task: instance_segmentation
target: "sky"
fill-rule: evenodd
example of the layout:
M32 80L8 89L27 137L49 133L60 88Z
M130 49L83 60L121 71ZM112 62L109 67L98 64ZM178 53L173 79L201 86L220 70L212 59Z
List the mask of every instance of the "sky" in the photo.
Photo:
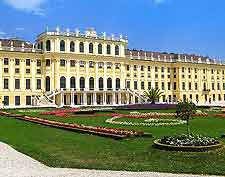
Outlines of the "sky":
M85 29L91 27L95 28L98 33L105 32L109 35L111 34L128 36L129 44L128 49L138 49L152 51L158 51L172 53L184 53L202 55L218 59L225 60L225 0L0 0L0 38L11 37L18 37L29 41L34 42L38 34L45 31L46 27L50 30L54 30L58 25L63 32L68 28L74 32L76 28Z

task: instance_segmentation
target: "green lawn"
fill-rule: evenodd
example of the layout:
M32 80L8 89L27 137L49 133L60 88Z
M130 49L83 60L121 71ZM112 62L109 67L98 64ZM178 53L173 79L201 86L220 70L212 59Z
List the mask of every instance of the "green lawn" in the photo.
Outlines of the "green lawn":
M111 125L104 122L109 118L105 116L95 117L82 116L74 118L66 118L40 115L38 112L32 113L17 112L19 110L10 110L12 112L34 116L64 122L71 122L88 125L93 125L140 130L154 134L154 138L136 138L120 140L73 132L39 125L10 118L0 117L0 140L10 145L14 148L40 161L49 166L56 167L78 168L101 169L140 171L154 171L163 172L186 173L209 174L225 175L225 149L214 152L194 153L172 152L160 150L152 148L153 140L161 137L165 135L171 135L185 133L186 129L185 125L169 127L133 127L129 126ZM206 135L214 137L219 137L225 133L225 118L214 117L211 114L210 117L195 118L191 122L191 128L193 133ZM126 113L130 111L120 110L116 112ZM166 110L162 112L174 112L174 110ZM224 142L225 139L219 139ZM155 110L150 110L154 112Z

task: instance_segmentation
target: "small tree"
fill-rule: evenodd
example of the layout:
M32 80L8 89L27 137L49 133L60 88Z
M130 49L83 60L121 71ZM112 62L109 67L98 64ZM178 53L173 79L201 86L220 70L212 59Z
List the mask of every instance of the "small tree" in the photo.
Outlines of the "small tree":
M160 90L161 89L156 89L152 88L149 90L144 92L145 97L146 97L148 102L151 102L151 104L155 104L155 101L161 97L162 93Z
M186 121L187 129L187 133L189 136L191 132L190 131L189 121L192 119L192 115L196 112L196 105L192 102L186 101L182 101L184 102L179 102L177 106L176 112L177 114L177 118L179 118Z

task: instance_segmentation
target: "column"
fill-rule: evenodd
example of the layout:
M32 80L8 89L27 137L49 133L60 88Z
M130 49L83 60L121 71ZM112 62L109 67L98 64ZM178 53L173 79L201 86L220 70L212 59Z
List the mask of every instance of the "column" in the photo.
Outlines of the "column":
M80 90L80 80L79 67L79 61L77 61L75 65L76 65L76 89L77 91Z
M126 96L126 104L129 104L129 93L127 93Z
M118 102L120 106L121 104L121 92L119 92L118 95Z
M112 85L112 90L115 91L116 90L116 86L115 82L116 82L115 69L115 63L112 63L113 71Z
M88 91L89 91L89 69L88 71L89 67L89 63L86 61L86 71L85 84L85 90Z
M135 94L133 94L132 97L132 104L135 104Z
M103 105L106 105L106 93L104 91L103 96Z
M97 98L96 100L97 96L96 92L94 93L93 94L93 99L94 105L97 105Z
M32 59L31 60L31 72L32 76L31 83L31 87L32 91L35 91L36 89L36 84L34 84L35 82L36 68L36 60Z
M98 73L98 64L96 61L95 66L95 91L99 90L98 89L99 82Z
M71 94L71 107L75 106L74 105L74 89L72 89Z
M51 74L50 81L51 79L50 86L52 91L56 89L55 86L55 60L51 59L51 66L52 64L51 69Z
M61 105L59 106L63 107L64 105L64 93L62 91L60 95L61 97Z
M87 93L83 93L83 105L87 105Z
M70 60L66 60L65 58L66 62L66 89L69 90L70 88Z
M112 99L113 103L111 104L116 105L116 94L117 93L113 92L113 101Z

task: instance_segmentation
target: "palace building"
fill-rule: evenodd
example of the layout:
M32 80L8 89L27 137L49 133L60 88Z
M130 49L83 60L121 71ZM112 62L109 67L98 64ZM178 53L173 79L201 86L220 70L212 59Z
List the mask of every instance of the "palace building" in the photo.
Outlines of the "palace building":
M223 105L225 102L225 65L208 57L184 54L172 54L128 49L128 39L121 35L117 37L113 35L107 37L106 33L99 34L93 29L88 29L83 33L78 30L74 32L67 30L63 33L57 27L55 31L47 31L37 36L37 38L34 44L18 39L0 39L0 106L9 108L39 106L50 106L55 107L85 105L115 105L141 103L146 101L143 96L143 92L151 88L159 88L163 93L162 97L158 100L161 103L173 103L182 100L188 99L200 105Z

